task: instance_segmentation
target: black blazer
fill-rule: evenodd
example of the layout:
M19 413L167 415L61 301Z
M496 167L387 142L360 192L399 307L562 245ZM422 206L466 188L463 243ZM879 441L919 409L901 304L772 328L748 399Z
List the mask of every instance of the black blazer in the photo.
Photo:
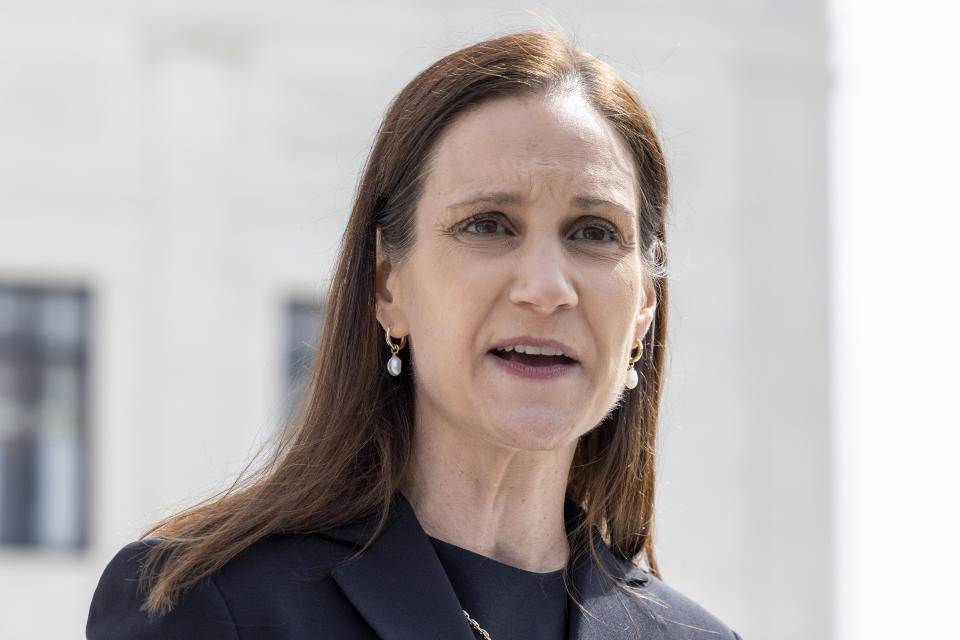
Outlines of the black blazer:
M316 640L343 639L369 640L476 640L431 544L406 500L398 495L383 531L359 558L344 563L369 537L376 520L372 518L316 535L271 535L250 547L184 595L171 613L150 620L139 608L143 597L137 593L137 573L143 553L158 540L150 539L126 545L106 567L93 597L86 629L87 639ZM570 601L568 640L632 639L655 640L740 640L738 636L699 606L650 574L614 556L601 544L597 549L606 568L643 597L627 596L606 578L585 553L571 564L572 589L585 611ZM330 577L318 578L317 573L328 573Z

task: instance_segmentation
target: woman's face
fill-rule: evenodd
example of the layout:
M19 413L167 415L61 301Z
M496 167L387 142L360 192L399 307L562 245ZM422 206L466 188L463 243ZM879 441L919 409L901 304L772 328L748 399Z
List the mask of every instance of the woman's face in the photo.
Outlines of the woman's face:
M397 336L409 335L404 375L414 375L418 426L426 421L450 433L511 449L546 450L569 446L603 419L623 392L631 344L645 333L653 316L655 298L643 272L638 245L638 188L632 158L624 141L579 94L552 97L502 98L484 104L458 117L439 140L416 212L416 233L413 247L401 260L378 269L378 319Z

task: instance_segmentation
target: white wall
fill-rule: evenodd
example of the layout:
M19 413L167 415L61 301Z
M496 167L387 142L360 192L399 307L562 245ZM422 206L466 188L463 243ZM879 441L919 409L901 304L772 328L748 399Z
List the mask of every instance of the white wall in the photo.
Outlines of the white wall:
M7 3L0 17L0 277L87 283L94 289L93 544L80 558L0 552L0 637L77 637L93 587L111 553L159 516L224 484L276 421L282 398L284 338L280 303L288 292L317 297L333 255L359 167L385 104L423 65L473 40L540 21L516 9L438 2L323 5L309 2L255 3ZM831 598L826 150L827 48L822 8L816 3L687 0L674 3L556 3L541 12L569 29L585 48L612 62L635 84L661 125L674 180L671 238L671 363L664 410L658 545L665 577L751 639L829 638Z
M960 44L956 36L960 13L954 4L927 0L911 3L835 1L831 7L835 34L833 54L838 82L831 123L834 282L832 308L836 496L836 629L844 640L911 638L960 638L951 617L960 598L960 551L960 476L956 459L960 444L960 410L957 403L958 365L960 358L960 253L960 200L956 186L960 170L960 84L957 80Z

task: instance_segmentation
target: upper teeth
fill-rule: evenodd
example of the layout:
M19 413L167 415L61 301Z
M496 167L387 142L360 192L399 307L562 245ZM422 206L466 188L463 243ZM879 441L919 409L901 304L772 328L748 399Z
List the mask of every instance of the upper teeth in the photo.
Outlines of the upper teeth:
M503 347L498 347L496 351L504 351L508 352L513 351L520 353L535 355L556 356L564 356L565 354L559 350L546 347L538 347L519 344L521 345L515 345Z

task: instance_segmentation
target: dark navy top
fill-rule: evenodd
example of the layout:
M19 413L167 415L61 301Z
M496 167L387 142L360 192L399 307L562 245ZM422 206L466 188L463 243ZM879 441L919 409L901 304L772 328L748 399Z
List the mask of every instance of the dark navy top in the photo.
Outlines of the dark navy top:
M513 567L443 541L430 537L431 542L463 609L484 629L490 634L491 640L562 640L567 638L567 622L568 600L564 569L546 573L535 573Z

